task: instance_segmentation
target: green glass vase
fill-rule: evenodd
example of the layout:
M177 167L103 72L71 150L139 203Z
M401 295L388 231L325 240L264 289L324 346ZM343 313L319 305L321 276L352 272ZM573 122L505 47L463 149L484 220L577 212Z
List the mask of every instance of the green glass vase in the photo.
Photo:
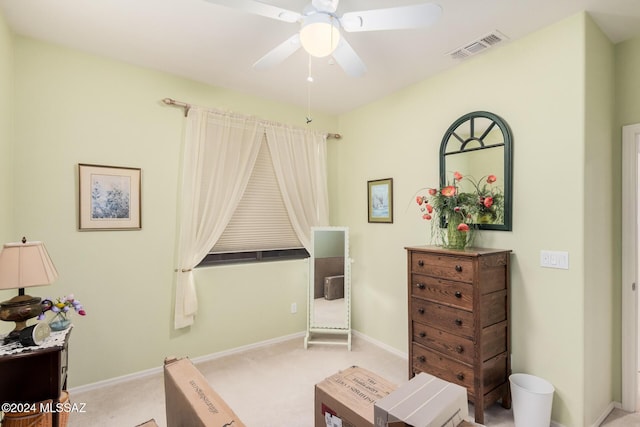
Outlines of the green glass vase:
M450 249L455 249L460 250L464 249L467 245L468 241L468 235L469 231L459 231L458 227L463 221L463 217L457 213L453 213L447 217L446 240L444 243L444 247Z

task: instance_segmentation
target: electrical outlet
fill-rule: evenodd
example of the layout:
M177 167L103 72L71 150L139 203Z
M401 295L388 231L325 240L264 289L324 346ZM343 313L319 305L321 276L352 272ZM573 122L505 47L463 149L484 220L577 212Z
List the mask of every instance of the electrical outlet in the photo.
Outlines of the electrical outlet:
M297 313L297 302L296 304L295 302L291 304L291 306L290 310L291 314L293 314Z
M564 251L554 251L540 250L540 266L549 268L564 269L569 269L569 256L568 252Z

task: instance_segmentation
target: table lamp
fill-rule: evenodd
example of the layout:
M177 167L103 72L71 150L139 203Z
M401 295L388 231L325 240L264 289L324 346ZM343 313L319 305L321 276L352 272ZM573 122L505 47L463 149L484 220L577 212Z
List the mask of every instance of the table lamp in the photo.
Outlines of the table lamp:
M49 285L59 276L50 258L43 243L38 241L28 241L23 237L21 242L3 244L3 249L0 253L0 289L19 289L18 295L9 300L0 303L0 319L6 321L12 321L16 324L15 329L5 337L5 343L19 339L20 331L26 327L26 321L42 313L41 298L25 295L24 287Z

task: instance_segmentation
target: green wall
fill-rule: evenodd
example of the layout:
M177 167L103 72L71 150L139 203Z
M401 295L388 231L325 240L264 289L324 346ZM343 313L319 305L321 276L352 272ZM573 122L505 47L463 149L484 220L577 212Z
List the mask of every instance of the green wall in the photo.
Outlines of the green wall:
M13 229L16 234L45 242L60 275L54 286L30 289L32 295L57 297L72 292L86 305L87 317L75 317L70 352L70 387L77 386L161 366L166 355L184 355L195 357L305 331L306 324L305 302L308 265L305 260L257 266L200 269L196 274L200 310L194 326L177 332L172 329L178 182L181 159L181 139L184 121L183 110L161 104L161 98L170 97L199 105L231 110L304 127L304 109L273 102L17 36L15 44L15 78L17 97L12 106L15 112L15 165L13 175L17 187L12 201L16 214ZM142 171L142 231L77 231L77 167L78 163L139 167ZM337 120L330 116L314 114L314 129L336 132ZM293 301L301 308L295 315L289 312Z
M469 111L486 110L498 114L508 122L514 135L514 219L512 232L481 232L476 245L512 249L512 347L514 372L526 372L548 379L556 388L552 418L566 426L592 424L612 400L612 381L619 389L619 378L608 378L613 363L619 359L619 349L606 344L592 356L584 352L611 340L612 256L595 257L595 242L602 237L606 249L614 245L610 225L612 210L587 215L586 206L593 210L591 190L611 187L611 98L612 48L585 14L577 15L524 38L464 62L455 68L340 117L344 142L332 149L330 163L334 184L331 188L332 223L350 226L353 263L353 328L404 351L407 347L406 324L407 279L405 246L430 243L430 226L422 219L414 201L416 190L438 184L438 148L443 134L452 122ZM394 179L394 224L367 223L365 181L389 177ZM539 250L568 250L571 264L567 271L539 267ZM585 395L587 369L603 369L605 373L589 380L589 385L605 391L603 396ZM604 230L594 232L585 224L586 218L605 222ZM592 311L594 299L602 295L609 305ZM590 51L588 62L600 68L585 75L586 50ZM585 121L596 111L605 115L591 125ZM599 183L597 177L584 179L591 170L606 177ZM587 280L584 275L598 270L597 276ZM595 133L586 142L586 131ZM603 103L595 107L584 103Z
M12 35L2 15L0 13L0 240L1 244L12 239L10 230L12 215L12 188L13 184L12 149L12 137L11 126L13 114L12 104L14 99L13 82L13 54ZM13 237L14 241L19 238Z
M13 193L14 189L13 170L13 111L14 92L13 85L13 37L1 13L0 16L0 243L18 241L21 237L13 234L11 229L13 216ZM16 295L16 291L0 291L0 301L4 301Z
M617 118L620 126L640 123L640 84L638 84L638 76L640 76L640 36L633 39L620 43L616 47L615 51L616 59L616 96Z
M583 206L584 216L584 261L585 270L584 315L584 400L585 423L592 424L613 399L621 401L619 376L612 376L612 369L620 365L620 347L613 347L613 324L618 312L613 307L621 301L614 298L621 279L619 275L621 265L618 258L614 257L615 249L620 243L619 234L620 214L613 202L613 182L622 170L614 166L614 154L617 144L615 126L615 64L614 47L591 19L587 19L586 24L584 56L585 80L584 110L585 118L584 137L585 143L583 176L585 191Z

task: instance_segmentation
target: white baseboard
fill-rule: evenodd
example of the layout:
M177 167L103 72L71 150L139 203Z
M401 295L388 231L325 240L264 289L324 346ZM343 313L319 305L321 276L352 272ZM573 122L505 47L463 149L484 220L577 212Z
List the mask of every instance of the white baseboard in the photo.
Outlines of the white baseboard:
M356 330L352 330L352 334L356 337L362 339L371 343L376 346L381 348L404 359L408 360L408 353L401 351L396 348L392 347L387 344L372 338Z
M194 358L190 359L195 365L227 356L270 345L304 337L306 332L299 332L296 333L271 339L231 349Z
M616 408L621 408L621 403L617 402L611 402L605 409L603 413L601 415L591 427L599 427L613 410Z
M123 383L133 380L147 377L158 374L162 374L163 370L163 365L145 370L92 383L71 388L69 391L72 394L86 392L106 387ZM290 340L304 337L305 332L300 332L288 335L251 344L219 352L190 359L195 365L208 361L254 349Z
M162 367L156 367L133 373L108 379L75 387L69 388L69 393L72 394L91 391L113 385L124 383L132 380L145 378L162 372Z

